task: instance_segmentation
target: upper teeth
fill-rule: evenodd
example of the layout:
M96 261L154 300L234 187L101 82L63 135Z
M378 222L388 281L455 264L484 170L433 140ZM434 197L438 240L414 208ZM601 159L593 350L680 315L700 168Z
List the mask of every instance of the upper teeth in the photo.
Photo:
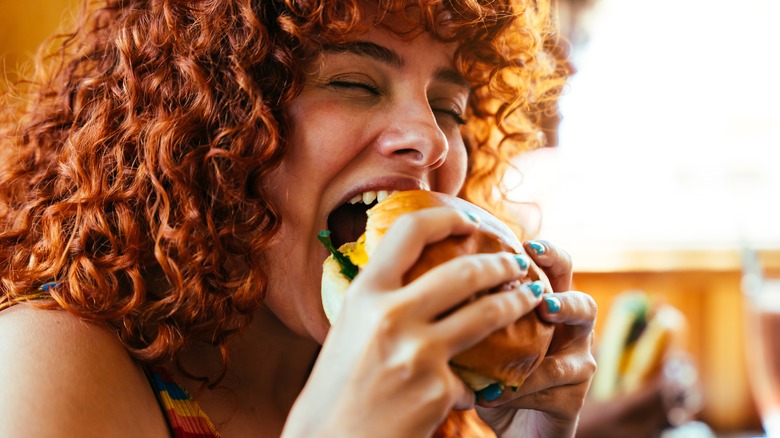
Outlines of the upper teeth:
M398 191L394 190L389 191L387 190L382 190L378 191L369 191L356 195L348 201L351 204L355 204L361 202L367 205L371 204L375 201L380 202L389 196Z

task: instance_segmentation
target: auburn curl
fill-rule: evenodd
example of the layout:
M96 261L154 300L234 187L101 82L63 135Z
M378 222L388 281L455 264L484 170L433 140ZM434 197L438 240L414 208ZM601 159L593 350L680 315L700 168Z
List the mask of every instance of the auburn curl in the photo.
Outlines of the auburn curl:
M74 30L55 39L37 57L34 79L16 86L17 99L8 99L0 127L0 307L42 296L52 299L34 301L40 306L61 308L114 329L135 359L147 364L172 360L192 341L206 341L225 349L229 336L245 327L262 302L267 283L263 254L283 221L263 191L264 178L277 167L285 152L288 127L283 108L301 91L306 67L322 47L355 38L371 26L360 1L330 0L86 0ZM380 9L403 19L393 21L397 34L411 37L422 28L445 41L457 41L456 65L473 86L463 131L470 151L470 171L462 196L490 209L503 195L498 185L512 157L543 142L538 126L546 111L551 111L570 71L556 39L548 0L379 0ZM54 281L56 285L41 292L39 286Z

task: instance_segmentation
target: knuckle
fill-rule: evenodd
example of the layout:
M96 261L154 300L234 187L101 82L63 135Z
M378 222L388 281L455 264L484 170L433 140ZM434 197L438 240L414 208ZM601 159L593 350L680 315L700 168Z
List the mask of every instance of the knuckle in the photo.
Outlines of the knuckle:
M377 323L378 330L381 336L390 337L398 335L404 326L404 315L406 312L406 305L402 302L395 302L386 305L382 312L376 315L375 319Z
M447 378L436 378L431 380L431 385L428 392L429 396L429 400L435 404L442 405L446 405L450 400L452 391L451 389L452 385Z
M485 302L483 312L484 321L494 321L498 323L502 323L506 316L512 314L517 313L512 311L512 309L520 305L518 304L513 304L507 297L514 294L503 293L501 294L492 294L484 297Z
M413 383L414 367L413 363L407 360L395 360L389 365L385 379L388 383L399 383L405 386Z
M598 306L596 302L593 297L587 294L583 293L582 295L584 298L582 306L583 306L584 314L589 316L589 322L587 326L590 330L589 331L590 334L595 326L598 313Z
M427 376L431 374L432 357L437 355L432 353L432 347L420 338L406 338L392 343L392 350L387 354L379 355L385 358L389 370L389 374L395 381L407 384L412 384L423 376Z
M565 361L561 359L557 358L551 358L548 367L548 373L551 381L556 382L560 382L567 378L571 375L571 366Z
M509 315L514 318L523 312L525 308L530 307L528 303L530 299L526 294L518 293L515 291L501 294L502 301L504 302L503 307L506 312L512 315Z
M420 403L435 411L444 412L448 411L451 407L457 403L457 393L453 379L446 377L446 374L440 374L436 376L428 376L424 381L425 389L421 396Z
M381 302L364 312L370 315L366 315L371 323L371 327L375 327L379 336L387 337L391 338L401 334L407 324L406 322L412 305L399 294L389 294L381 298Z
M517 300L527 311L534 307L538 304L537 302L540 298L533 294L532 290L525 284L519 284L515 289L516 293L514 294Z
M551 401L552 401L553 397L553 392L548 389L544 389L537 392L533 395L535 402L536 406L548 406Z
M388 317L384 317L380 318L377 318L377 330L380 336L387 337L392 337L397 333L399 329L399 325L396 323L394 318Z
M490 299L484 307L483 312L484 317L486 321L493 321L500 318L503 313L504 305L495 299Z
M515 320L524 313L526 308L531 307L526 304L527 297L514 292L503 292L501 293L488 295L483 299L487 300L484 306L483 315L485 321L492 321L499 325L503 325Z
M557 249L560 258L560 262L562 266L568 269L572 269L573 263L571 255L566 251L561 249Z
M464 284L474 284L484 273L484 269L478 258L472 257L464 257L462 261L462 266L458 266L458 276L460 281Z
M597 372L598 364L596 359L591 352L589 353L585 362L583 366L584 369L589 378L593 376Z
M520 268L517 262L512 255L508 254L509 253L505 253L501 254L498 260L502 270L504 273L513 274Z
M593 317L594 323L598 313L598 306L595 300L592 296L585 294L586 298L586 305L588 309L587 309Z

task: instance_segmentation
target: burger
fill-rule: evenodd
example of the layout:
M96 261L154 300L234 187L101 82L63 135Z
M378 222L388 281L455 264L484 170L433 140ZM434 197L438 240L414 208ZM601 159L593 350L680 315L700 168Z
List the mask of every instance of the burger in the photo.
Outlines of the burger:
M409 212L432 207L451 207L467 213L478 221L479 229L466 236L452 236L426 246L415 265L406 272L402 284L408 284L432 268L457 257L470 254L503 252L524 253L522 245L509 227L490 213L462 199L440 193L420 190L394 192L367 210L365 230L356 241L343 243L336 248L330 240L328 231L320 233L320 239L332 254L323 263L322 290L323 309L331 323L337 318L350 283L367 263L387 231L397 218ZM510 325L494 332L478 344L452 358L450 365L454 372L475 392L491 389L517 388L540 364L550 345L554 328L552 324L540 320L535 312L530 312ZM476 294L471 300L488 293L509 289L541 279L550 284L539 267L531 263L527 277Z
M600 341L597 356L598 369L594 377L590 392L592 398L596 400L607 400L619 395L633 392L639 389L660 373L665 358L683 338L686 324L684 316L671 305L654 303L646 293L638 291L630 291L617 296L612 305L602 331L603 335Z

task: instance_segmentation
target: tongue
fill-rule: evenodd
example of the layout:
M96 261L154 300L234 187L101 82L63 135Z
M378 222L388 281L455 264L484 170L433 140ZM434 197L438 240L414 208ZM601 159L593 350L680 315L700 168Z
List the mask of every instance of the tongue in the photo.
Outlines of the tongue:
M331 241L337 249L343 244L349 242L355 242L365 230L367 218L366 212L370 207L361 203L356 204L346 204L338 208L332 212L328 219L328 227L331 232Z

